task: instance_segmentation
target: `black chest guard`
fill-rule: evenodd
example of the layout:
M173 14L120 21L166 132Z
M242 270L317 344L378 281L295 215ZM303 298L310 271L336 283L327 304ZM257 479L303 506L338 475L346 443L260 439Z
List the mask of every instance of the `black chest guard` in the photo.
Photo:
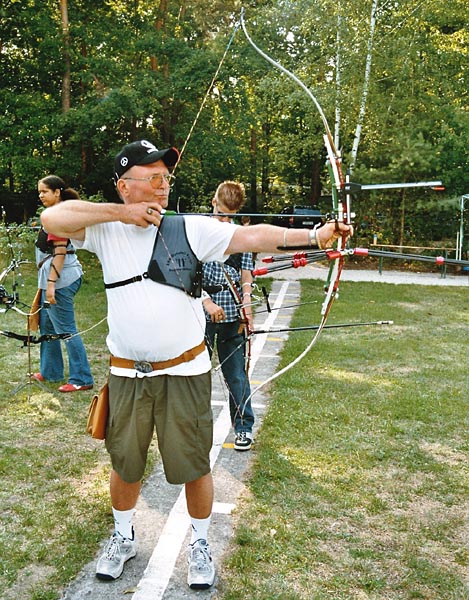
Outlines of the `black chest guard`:
M169 219L163 218L156 236L148 269L145 273L120 281L105 284L105 289L111 289L131 284L148 278L158 283L177 288L196 298L201 297L202 285L202 264L197 258L189 244L187 237L184 218L172 215Z
M48 233L41 227L36 240L35 244L38 249L43 253L52 254L54 247L54 243L48 240ZM67 241L66 246L69 247L70 240L68 238Z
M242 253L236 253L238 254L233 254L229 256L227 260L223 264L228 265L234 268L239 272L241 272L242 258Z
M42 227L40 228L35 244L36 246L41 252L46 253L51 253L52 249L52 245L48 242L48 235Z
M155 241L151 259L148 267L147 276L156 282L181 289L193 297L201 297L202 284L202 265L193 252L187 238L184 217L173 216L162 219Z

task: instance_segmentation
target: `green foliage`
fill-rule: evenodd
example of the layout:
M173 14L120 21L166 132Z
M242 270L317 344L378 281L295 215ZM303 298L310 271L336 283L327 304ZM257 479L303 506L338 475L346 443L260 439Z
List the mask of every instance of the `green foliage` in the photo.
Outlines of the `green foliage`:
M250 210L275 209L292 203L315 204L330 191L322 139L322 124L313 104L295 84L272 67L252 49L238 28L211 93L204 98L239 18L240 1L146 3L138 0L130 6L119 0L102 3L80 0L67 3L70 26L71 109L63 113L61 95L65 57L60 12L56 0L32 0L2 4L0 24L2 82L0 99L3 109L0 119L0 200L7 207L8 220L25 221L36 211L35 185L38 178L54 172L87 195L117 200L111 180L113 156L125 142L146 136L160 146L173 144L181 148L195 122L181 165L171 203L188 211L207 202L221 179L241 179L247 186ZM465 0L454 1L449 12L443 0L432 0L418 5L407 0L379 7L372 56L371 82L354 180L364 183L442 179L451 198L468 192L467 152L468 122L466 72L468 40ZM318 99L332 126L336 109L340 108L339 143L347 166L360 105L369 32L370 1L358 0L345 6L325 0L267 1L245 3L248 30L259 47L301 78ZM413 213L412 205L427 198L424 192L401 197L395 195L363 196L356 205L357 223L365 223L373 214L387 214L386 240L411 242L425 238L428 243L456 235L454 219L435 213Z
M9 264L12 259L21 260L32 260L34 256L34 245L37 235L37 223L39 223L38 215L37 218L33 218L30 224L15 224L6 226L2 221L0 224L0 268L3 269Z

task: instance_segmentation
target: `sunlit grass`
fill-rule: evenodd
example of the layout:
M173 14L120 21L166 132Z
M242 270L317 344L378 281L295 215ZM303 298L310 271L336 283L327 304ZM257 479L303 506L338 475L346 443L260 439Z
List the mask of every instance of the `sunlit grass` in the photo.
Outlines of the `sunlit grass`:
M338 322L393 319L393 327L373 327L327 331L299 367L277 380L272 388L272 401L256 443L257 455L249 486L250 494L237 513L238 525L234 552L229 555L222 599L238 598L244 589L254 599L337 599L366 598L381 599L422 598L435 600L468 598L468 540L467 536L468 450L467 432L469 387L467 373L468 297L465 289L344 283L340 299L333 308L329 322ZM311 337L306 334L292 334L283 352L282 366L297 356ZM318 316L306 308L296 314L295 325L310 323ZM320 294L320 284L304 281L304 300Z

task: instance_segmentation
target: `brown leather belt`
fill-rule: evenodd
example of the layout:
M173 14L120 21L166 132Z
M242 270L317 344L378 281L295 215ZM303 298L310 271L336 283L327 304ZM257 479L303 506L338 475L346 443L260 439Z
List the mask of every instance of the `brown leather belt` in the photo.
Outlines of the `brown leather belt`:
M121 368L134 369L143 373L150 373L153 371L166 369L192 360L204 351L205 347L205 340L195 347L184 352L177 357L168 360L156 362L140 361L134 361L130 359L119 358L112 355L110 357L110 365Z

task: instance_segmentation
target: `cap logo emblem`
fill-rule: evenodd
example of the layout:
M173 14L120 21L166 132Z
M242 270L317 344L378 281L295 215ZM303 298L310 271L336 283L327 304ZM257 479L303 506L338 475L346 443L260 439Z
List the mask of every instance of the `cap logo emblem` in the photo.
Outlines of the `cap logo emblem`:
M158 149L150 142L146 140L142 140L141 143L142 146L146 148L148 153L157 152L158 152Z
M123 167L127 166L128 162L128 158L124 156L123 158L122 156L120 163L122 167Z

